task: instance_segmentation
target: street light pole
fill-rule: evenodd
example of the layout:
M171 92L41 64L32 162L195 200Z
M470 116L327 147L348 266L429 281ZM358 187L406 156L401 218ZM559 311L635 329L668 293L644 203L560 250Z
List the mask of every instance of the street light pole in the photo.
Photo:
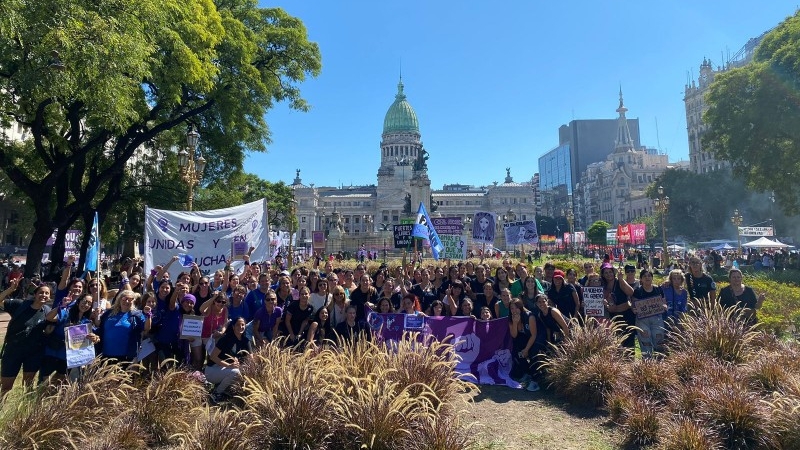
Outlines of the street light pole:
M662 186L657 187L658 197L654 201L656 211L661 215L662 239L662 249L664 257L664 269L669 265L669 249L667 248L667 244L665 224L665 216L669 207L669 197L664 195L664 190Z
M297 213L296 210L297 201L294 198L294 193L292 190L291 206L290 213L288 218L289 224L289 232L288 255L288 267L294 266L294 258L292 245L292 241L294 230L294 220Z
M568 223L570 240L570 247L569 245L570 256L573 257L574 255L574 230L573 226L574 222L574 213L571 207L565 212L566 219Z
M188 186L187 208L188 212L193 210L193 202L194 188L201 181L206 163L205 158L197 151L197 147L200 135L191 125L187 134L187 141L188 153L185 149L181 149L178 153L178 161L180 169L181 180ZM198 156L195 160L196 155Z
M741 256L741 236L739 231L739 227L740 227L743 221L743 217L740 213L738 209L735 209L733 215L730 219L736 228L737 232L737 253Z

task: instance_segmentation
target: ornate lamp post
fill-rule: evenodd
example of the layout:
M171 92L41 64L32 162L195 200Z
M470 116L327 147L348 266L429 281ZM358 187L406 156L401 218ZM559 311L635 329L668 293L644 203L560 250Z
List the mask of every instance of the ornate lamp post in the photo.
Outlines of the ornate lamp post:
M205 158L197 151L197 147L200 135L191 125L187 134L187 141L188 153L185 149L181 149L178 153L178 162L180 169L181 180L188 185L187 211L192 211L193 207L194 188L201 181L206 164Z
M741 236L739 232L739 228L743 221L743 217L740 213L738 209L735 209L733 215L730 219L736 228L737 232L737 240L738 244L737 249L737 253L741 255Z
M669 197L664 195L664 190L662 186L657 187L658 197L654 201L655 207L661 218L662 236L662 249L664 257L664 267L666 268L669 264L669 249L667 248L667 244L665 224L665 216L669 208Z
M570 246L569 250L570 252L570 256L574 256L574 230L573 226L574 222L574 214L571 207L566 210L565 214L568 225L569 230L568 230L570 238Z
M289 223L289 227L288 262L288 266L291 267L294 263L294 258L292 246L292 241L294 230L294 220L297 214L297 202L294 198L294 192L292 192L291 204L291 208L290 213L288 219Z
M189 131L186 135L186 143L189 150L181 149L178 153L178 164L181 170L181 179L188 187L188 196L186 200L186 208L191 212L194 196L194 187L199 184L203 177L203 172L206 168L206 160L197 149L197 144L200 139L200 134L193 127L189 127Z

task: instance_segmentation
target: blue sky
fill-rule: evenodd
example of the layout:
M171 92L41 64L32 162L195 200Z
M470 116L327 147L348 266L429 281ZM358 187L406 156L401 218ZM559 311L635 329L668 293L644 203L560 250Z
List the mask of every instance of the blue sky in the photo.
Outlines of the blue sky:
M642 145L659 148L672 161L689 159L683 95L685 83L696 77L704 56L710 58L715 66L735 54L747 41L776 25L795 11L797 5L781 1L755 2L738 0L644 2L544 1L467 2L410 0L402 2L296 0L261 5L281 7L306 23L310 39L320 45L323 69L319 77L304 82L300 87L312 110L306 113L290 110L285 104L278 105L266 115L272 134L268 152L248 155L244 169L265 179L291 183L298 168L305 185L327 186L376 184L380 155L380 141L384 116L395 96L401 63L406 97L416 112L424 145L430 154L429 173L434 190L453 182L482 185L502 180L509 165L516 181L528 180L537 170L538 157L558 144L558 127L574 119L615 118L621 84L629 118L640 118Z

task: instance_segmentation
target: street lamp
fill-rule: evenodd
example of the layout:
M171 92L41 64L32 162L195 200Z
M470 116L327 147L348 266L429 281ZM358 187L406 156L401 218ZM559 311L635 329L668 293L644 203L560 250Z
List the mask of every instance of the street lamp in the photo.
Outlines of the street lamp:
M178 153L178 162L180 169L181 180L188 185L188 190L187 207L188 211L192 211L193 207L193 203L194 187L200 183L206 164L205 158L198 152L197 147L200 135L191 124L187 133L187 143L188 151L182 148Z
M665 216L669 208L669 197L664 195L664 190L662 186L657 187L658 197L654 201L654 203L656 210L661 216L662 237L662 249L664 257L664 268L668 267L669 263L669 251L667 247L666 231L665 226Z
M737 240L738 244L737 248L737 252L741 255L741 237L739 228L743 221L743 217L740 213L738 209L735 209L733 215L730 219L736 228L737 232Z
M290 213L288 218L289 224L289 231L288 258L289 268L294 264L294 257L292 247L292 241L294 230L294 220L296 216L297 212L297 202L294 198L294 193L292 190L292 197L290 201L291 203L291 208Z
M573 226L574 222L574 214L571 206L565 213L566 219L568 223L568 230L570 238L570 256L574 256L574 230Z

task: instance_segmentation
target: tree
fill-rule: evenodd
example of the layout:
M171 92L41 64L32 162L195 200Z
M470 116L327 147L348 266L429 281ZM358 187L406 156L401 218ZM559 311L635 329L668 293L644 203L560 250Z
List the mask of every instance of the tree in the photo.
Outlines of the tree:
M20 123L30 131L31 138L23 142L0 141L0 165L17 189L33 201L35 221L28 252L27 276L36 272L45 243L55 227L59 231L52 259L62 257L64 232L79 219L90 225L95 209L103 221L123 197L128 160L144 147L182 145L187 124L195 125L201 134L207 160L206 179L223 178L242 167L245 151L264 151L270 134L263 115L278 101L287 101L292 109L307 110L296 83L318 74L321 66L318 46L308 41L304 24L280 9L259 8L252 0L234 0L216 3L206 0L118 0L110 3L85 0L43 0L32 2L10 1L0 4L0 81L0 127ZM88 244L86 232L82 251Z
M274 183L264 180L253 174L240 171L225 179L216 180L198 192L197 204L199 209L210 209L225 208L255 201L263 198L267 198L267 209L270 220L279 215L285 218L293 218L293 230L298 228L296 216L291 213L291 203L293 196L292 188L281 181Z
M607 222L601 220L595 222L591 225L587 231L587 239L590 244L599 245L606 245L606 232L612 226Z
M788 214L800 213L800 127L800 105L796 100L800 87L800 11L783 22L765 36L755 53L752 62L744 66L719 74L711 85L706 99L709 107L703 117L708 129L703 137L703 144L720 158L731 162L734 175L745 180L750 187L759 191L774 191L776 202Z

